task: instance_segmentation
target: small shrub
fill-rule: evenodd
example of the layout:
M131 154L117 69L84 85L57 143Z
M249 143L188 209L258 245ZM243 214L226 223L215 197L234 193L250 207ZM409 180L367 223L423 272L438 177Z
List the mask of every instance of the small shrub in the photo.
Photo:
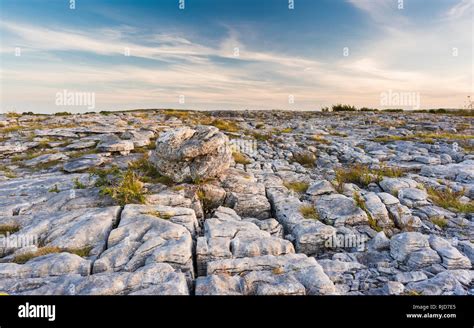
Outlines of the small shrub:
M332 105L332 111L335 112L345 112L349 111L350 112L354 112L357 110L355 106L342 104Z

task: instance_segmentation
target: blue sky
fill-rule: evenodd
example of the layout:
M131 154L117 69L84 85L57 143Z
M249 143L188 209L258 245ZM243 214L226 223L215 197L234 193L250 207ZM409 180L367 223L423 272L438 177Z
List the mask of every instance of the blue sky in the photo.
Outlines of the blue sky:
M141 108L244 109L316 109L336 103L349 103L359 106L380 107L380 94L391 90L395 92L415 92L420 94L422 108L460 107L473 92L473 0L294 0L294 10L289 10L289 0L185 0L185 10L179 10L179 0L75 0L75 9L70 9L70 0L0 0L0 30L1 110L48 112L67 110L73 112L85 111L84 107L62 107L55 104L56 94L65 90L72 92L94 92L97 110ZM20 48L21 56L15 56L15 48ZM131 56L124 56L128 48ZM349 52L344 56L346 46Z

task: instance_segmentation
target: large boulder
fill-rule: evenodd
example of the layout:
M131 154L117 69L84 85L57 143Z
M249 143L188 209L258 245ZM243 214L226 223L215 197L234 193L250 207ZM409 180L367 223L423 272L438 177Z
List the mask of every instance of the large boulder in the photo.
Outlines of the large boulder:
M229 145L229 141L226 135L220 132L217 128L210 126L199 126L193 129L186 127L171 130L166 132L159 137L156 142L156 150L152 152L151 161L160 173L178 182L201 180L217 177L230 167L232 160L232 155Z

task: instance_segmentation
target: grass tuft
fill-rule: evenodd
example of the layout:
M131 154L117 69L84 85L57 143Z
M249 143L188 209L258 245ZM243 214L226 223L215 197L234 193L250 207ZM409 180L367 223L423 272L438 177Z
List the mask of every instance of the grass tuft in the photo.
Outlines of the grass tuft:
M300 213L302 214L305 219L319 220L320 219L319 214L312 205L304 205L299 208Z
M427 188L427 192L431 200L434 204L438 206L455 212L466 213L474 213L474 201L470 201L466 203L459 200L464 194L464 190L456 192L451 189L452 188L447 187L443 189Z
M285 181L283 184L286 188L294 191L300 193L305 193L309 187L309 185L307 182L289 181Z

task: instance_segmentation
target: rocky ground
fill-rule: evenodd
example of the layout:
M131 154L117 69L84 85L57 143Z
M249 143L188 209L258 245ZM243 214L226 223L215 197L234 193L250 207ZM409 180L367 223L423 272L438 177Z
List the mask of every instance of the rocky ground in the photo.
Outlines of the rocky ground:
M0 292L10 294L131 294L331 295L407 294L412 295L473 295L474 229L474 135L472 116L440 115L420 113L303 113L274 111L262 112L192 112L168 110L72 115L0 115Z

